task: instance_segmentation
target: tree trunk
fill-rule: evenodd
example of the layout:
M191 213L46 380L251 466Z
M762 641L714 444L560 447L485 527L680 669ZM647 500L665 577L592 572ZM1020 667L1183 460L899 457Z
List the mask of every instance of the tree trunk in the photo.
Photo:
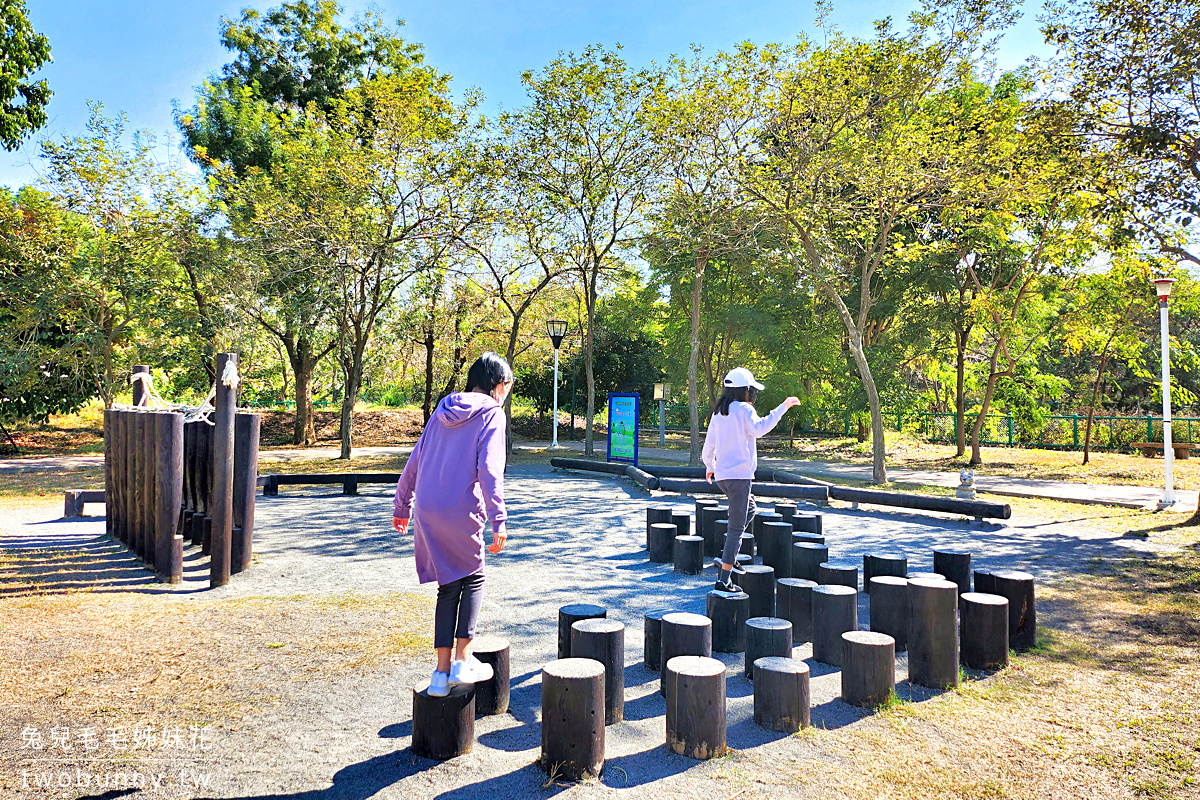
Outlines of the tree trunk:
M425 365L425 383L423 405L423 419L426 424L429 420L432 412L433 376L435 340L432 321L432 317L430 323L426 329L423 343L426 352Z
M313 350L313 343L308 336L303 334L296 339L294 346L287 345L289 357L295 378L295 416L293 434L293 444L309 446L316 443L312 394L313 378L317 363Z
M594 444L595 382L593 358L594 350L594 320L596 299L595 292L595 283L598 276L594 275L590 286L585 287L587 311L587 329L585 337L585 370L587 390L587 404L585 438L585 456L593 456L595 451Z
M1101 360L1093 387L1085 429L1085 439L1082 465L1086 465L1089 463L1090 451L1090 438L1092 430L1095 408L1099 390L1102 383L1102 378L1105 371L1108 359L1107 345Z
M342 401L341 412L341 444L340 459L347 460L351 459L352 445L352 413L361 387L363 368L363 352L366 342L362 341L354 344L349 363L344 365L346 375L345 394Z
M955 407L956 421L956 457L961 457L965 454L966 446L965 415L965 357L969 335L969 330L956 331L956 403Z
M689 465L694 467L700 465L701 448L699 432L700 425L698 403L698 363L700 348L700 311L703 281L707 260L706 254L700 253L694 257L694 278L691 296L690 342L688 372L688 390L690 425L690 442Z
M850 348L857 366L867 394L871 418L873 462L873 472L872 483L883 484L887 482L886 465L886 452L881 405L876 385L864 352L860 333L856 329L851 331L850 340Z
M989 375L979 414L973 425L971 439L972 456L968 464L975 466L982 464L981 451L981 430L986 418L999 376L996 369L999 353L1004 340L999 340L994 347L990 362Z

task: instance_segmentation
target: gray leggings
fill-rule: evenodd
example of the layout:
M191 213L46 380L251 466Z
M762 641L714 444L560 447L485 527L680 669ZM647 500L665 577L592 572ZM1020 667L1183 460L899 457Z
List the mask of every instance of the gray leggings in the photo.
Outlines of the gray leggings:
M485 578L483 573L479 572L443 585L439 585L435 613L435 629L434 642L435 648L448 648L453 646L455 638L464 639L475 639L475 630L482 602L482 591Z
M728 528L722 556L722 563L736 565L736 557L740 549L742 534L746 532L757 512L757 508L751 490L751 479L727 479L716 481L717 485L726 494L728 501Z

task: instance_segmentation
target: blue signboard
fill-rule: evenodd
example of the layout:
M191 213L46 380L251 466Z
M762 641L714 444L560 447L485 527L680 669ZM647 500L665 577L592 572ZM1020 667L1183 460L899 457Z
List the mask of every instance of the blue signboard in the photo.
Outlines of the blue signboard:
M608 395L608 418L607 461L638 463L638 424L640 408L640 399L638 394L615 394Z

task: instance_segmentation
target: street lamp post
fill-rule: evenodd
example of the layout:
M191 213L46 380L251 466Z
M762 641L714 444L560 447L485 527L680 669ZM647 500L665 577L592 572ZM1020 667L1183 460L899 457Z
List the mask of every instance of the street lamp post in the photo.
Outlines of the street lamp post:
M1161 374L1163 411L1162 416L1164 459L1164 494L1158 506L1161 510L1175 505L1176 500L1173 488L1173 459L1174 455L1171 426L1171 415L1168 310L1168 301L1174 279L1163 276L1152 280L1160 302Z
M554 350L554 378L552 435L551 448L558 448L558 392L559 370L559 350L561 343L567 332L568 322L560 320L547 320L546 325L547 333L552 342Z

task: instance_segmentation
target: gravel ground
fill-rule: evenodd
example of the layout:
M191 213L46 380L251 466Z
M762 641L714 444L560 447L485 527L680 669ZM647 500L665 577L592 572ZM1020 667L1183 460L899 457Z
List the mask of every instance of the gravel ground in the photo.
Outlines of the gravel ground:
M540 667L555 657L557 608L572 602L597 602L626 627L625 721L606 730L606 767L601 780L569 789L573 796L695 797L726 796L729 759L697 764L663 748L664 703L657 693L657 675L641 667L643 612L666 607L702 613L713 571L694 577L676 575L669 565L648 564L643 547L646 505L670 502L690 511L692 499L649 494L631 483L603 476L554 473L547 466L515 466L508 471L509 545L504 554L490 558L480 632L508 637L512 644L512 700L510 714L478 719L474 751L450 762L434 763L411 755L411 686L427 679L432 661L358 671L340 678L293 682L279 688L284 701L217 732L208 765L213 782L207 791L164 791L176 796L369 798L539 798L559 791L534 764L540 752ZM185 583L175 588L131 580L139 590L170 592L179 599L359 592L407 591L435 595L434 586L418 586L412 564L412 537L399 538L390 528L391 494L370 486L356 498L322 491L284 491L279 498L260 498L257 508L254 567L223 588L208 590L207 563L188 551ZM824 518L832 557L860 560L863 552L882 550L907 553L911 571L931 570L934 547L969 548L978 566L1026 568L1042 579L1145 544L1110 532L1063 523L974 524L953 518L830 508ZM728 743L733 749L784 761L804 756L801 741L760 729L752 723L752 685L741 676L741 656L718 655L728 666ZM103 529L99 519L45 523L45 510L6 512L0 523L0 547L65 546L95 542ZM831 728L855 724L867 713L841 703L839 672L810 660L813 726ZM903 654L897 668L898 695L919 702L933 693L907 684ZM771 796L808 797L802 786L771 788ZM860 605L860 627L868 625L865 597ZM795 657L809 659L812 648L796 647Z

